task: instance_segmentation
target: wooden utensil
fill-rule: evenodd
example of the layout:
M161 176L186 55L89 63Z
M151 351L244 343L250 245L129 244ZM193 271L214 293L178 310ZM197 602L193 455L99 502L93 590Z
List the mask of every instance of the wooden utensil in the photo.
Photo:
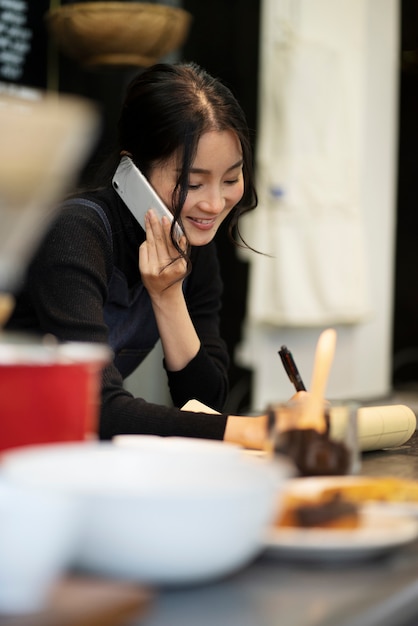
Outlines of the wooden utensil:
M4 326L7 322L13 310L15 303L13 296L9 294L5 293L0 293L0 331Z
M299 424L299 428L312 428L321 433L325 432L327 427L324 411L325 403L325 392L329 374L335 351L336 341L336 333L335 329L329 328L322 332L318 340L315 353L314 365L309 395L303 405L302 413Z
M140 620L150 609L155 593L150 589L125 581L117 581L108 579L71 576L58 583L51 593L51 597L44 609L36 613L15 615L0 615L0 626L121 626L133 620Z

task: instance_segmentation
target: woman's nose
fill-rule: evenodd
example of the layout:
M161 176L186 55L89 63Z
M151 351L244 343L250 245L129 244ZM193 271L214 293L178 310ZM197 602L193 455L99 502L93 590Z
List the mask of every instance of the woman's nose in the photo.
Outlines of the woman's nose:
M224 209L225 205L225 200L220 190L213 190L205 196L200 203L202 208L203 209L208 212L215 213L219 213Z

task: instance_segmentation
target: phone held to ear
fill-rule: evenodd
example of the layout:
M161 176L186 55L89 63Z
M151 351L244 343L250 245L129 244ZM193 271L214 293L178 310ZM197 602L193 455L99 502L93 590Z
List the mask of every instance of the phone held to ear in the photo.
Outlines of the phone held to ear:
M173 216L166 206L145 177L135 165L130 157L123 156L112 180L112 185L143 229L145 230L145 215L149 209L153 209L156 214L160 219L165 215L172 222ZM175 235L178 241L184 233L177 223L175 229Z

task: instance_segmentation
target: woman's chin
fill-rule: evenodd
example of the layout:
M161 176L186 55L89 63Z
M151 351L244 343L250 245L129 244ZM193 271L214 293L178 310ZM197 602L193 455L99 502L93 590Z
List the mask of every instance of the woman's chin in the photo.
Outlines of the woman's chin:
M189 243L193 246L202 246L206 245L211 242L214 238L217 232L217 227L213 227L209 230L200 230L190 227L185 229L186 233Z

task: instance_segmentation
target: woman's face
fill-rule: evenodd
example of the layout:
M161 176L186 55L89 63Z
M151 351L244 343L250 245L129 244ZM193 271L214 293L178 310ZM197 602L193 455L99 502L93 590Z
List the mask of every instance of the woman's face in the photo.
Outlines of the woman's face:
M196 156L190 171L188 194L181 214L183 226L190 244L196 246L201 246L210 242L215 235L220 225L230 212L243 196L244 190L242 150L238 137L231 130L225 131L210 131L203 134L199 140ZM167 162L154 167L150 175L150 182L164 202L170 209L172 194L179 174L177 158L173 157Z

